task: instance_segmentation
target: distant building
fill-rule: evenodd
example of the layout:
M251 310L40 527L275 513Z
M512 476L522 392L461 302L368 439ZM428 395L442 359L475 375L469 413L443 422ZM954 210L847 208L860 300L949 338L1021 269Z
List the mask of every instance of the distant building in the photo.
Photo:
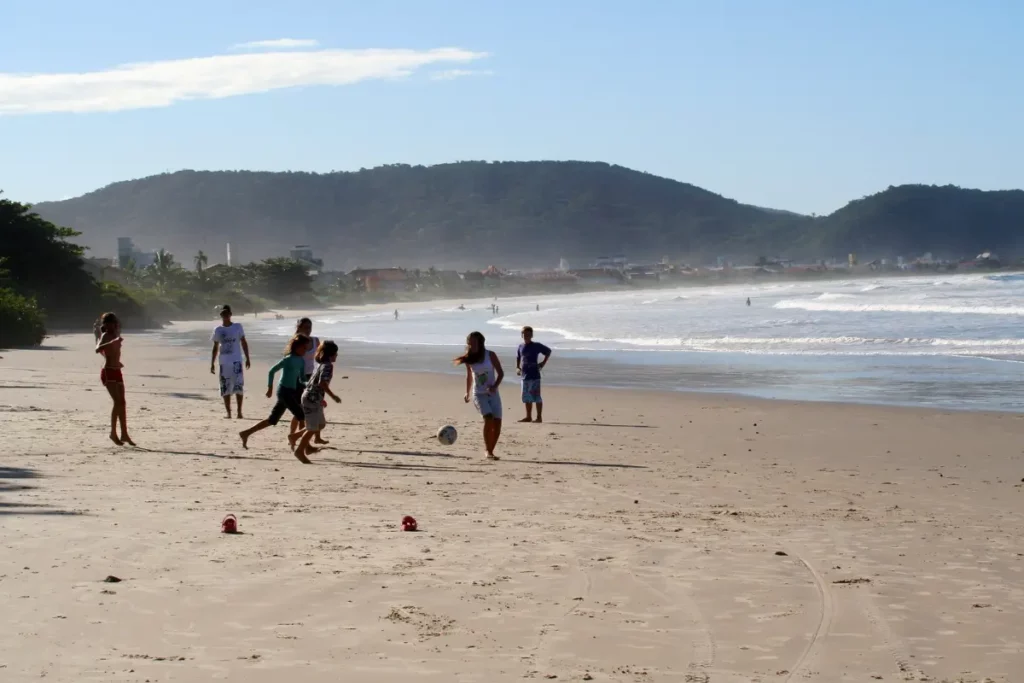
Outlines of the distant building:
M290 258L306 265L312 270L319 271L323 269L323 260L315 258L312 248L308 245L296 245L289 253Z
M358 287L367 292L392 291L405 291L410 288L410 279L408 271L402 268L373 268L369 269L357 269L350 272L348 276Z
M143 252L138 249L131 238L127 237L117 237L118 253L117 261L120 268L127 268L130 263L134 263L135 267L140 269L152 265L155 261L156 256L155 252Z

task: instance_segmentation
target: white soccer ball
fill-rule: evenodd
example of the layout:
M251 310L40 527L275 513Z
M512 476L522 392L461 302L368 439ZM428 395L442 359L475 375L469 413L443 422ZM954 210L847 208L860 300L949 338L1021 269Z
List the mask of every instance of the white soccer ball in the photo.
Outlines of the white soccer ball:
M451 425L447 425L440 428L437 433L437 439L442 445L449 446L455 443L458 435L455 427Z

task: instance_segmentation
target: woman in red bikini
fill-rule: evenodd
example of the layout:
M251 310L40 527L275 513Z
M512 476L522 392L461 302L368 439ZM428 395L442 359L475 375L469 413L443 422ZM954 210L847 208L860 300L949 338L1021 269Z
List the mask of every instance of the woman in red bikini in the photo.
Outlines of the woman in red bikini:
M113 401L110 438L117 445L127 444L135 446L128 434L126 424L126 411L125 390L122 370L123 366L120 359L123 340L120 334L120 322L114 313L106 313L101 317L100 335L95 352L105 357L105 364L100 374L101 383L106 387ZM117 433L117 425L120 421L121 437Z

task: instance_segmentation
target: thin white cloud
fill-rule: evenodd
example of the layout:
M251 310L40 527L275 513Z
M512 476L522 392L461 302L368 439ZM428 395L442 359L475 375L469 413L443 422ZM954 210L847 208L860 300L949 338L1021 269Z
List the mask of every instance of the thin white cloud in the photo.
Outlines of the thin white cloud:
M449 69L451 70L437 71L433 72L428 76L432 80L454 80L459 78L475 76L492 76L494 71L485 70Z
M429 50L391 49L343 50L323 50L300 52L270 52L236 55L226 55L121 65L107 70L78 73L32 74L0 73L0 115L11 115L56 112L107 112L169 106L180 101L225 98L300 86L343 86L370 80L403 78L426 66L445 63L468 63L484 58L486 54L458 48L440 48Z
M313 39L304 39L282 38L283 39L264 40L247 42L234 45L231 49L240 50L293 49L299 49L314 48L319 45L318 41Z

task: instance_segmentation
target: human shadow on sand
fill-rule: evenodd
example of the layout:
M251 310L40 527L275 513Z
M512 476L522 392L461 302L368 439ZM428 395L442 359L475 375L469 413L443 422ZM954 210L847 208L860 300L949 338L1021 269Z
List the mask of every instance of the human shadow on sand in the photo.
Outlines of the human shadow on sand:
M539 424L543 425L562 426L593 427L612 428L647 429L655 429L658 427L653 425L633 424L626 424L604 423L597 422L585 423L557 422L544 422Z
M23 502L15 500L0 500L0 516L77 516L85 513L54 508L45 503L31 502ZM0 493L14 493L37 489L38 486L20 483L21 481L31 479L40 479L44 476L32 469L6 466L0 466Z
M140 447L136 447L135 450L151 453L174 455L205 457L218 459L239 460L252 460L273 461L279 459L277 458L249 455L220 454L216 453L204 452L176 451L157 449L152 449Z
M417 451L384 450L362 449L333 449L335 450L356 453L366 453L397 456L418 457L430 457L469 460L468 456L457 455L439 452Z
M513 459L502 457L501 462L540 465L563 466L572 466L600 468L643 469L650 469L646 466L629 464L607 463L601 463L578 461L535 460L531 460Z
M419 472L479 473L479 470L475 470L437 465L429 465L410 463L374 463L321 458L317 460L314 454L313 465L322 465L343 466L373 469L379 469L396 471Z

